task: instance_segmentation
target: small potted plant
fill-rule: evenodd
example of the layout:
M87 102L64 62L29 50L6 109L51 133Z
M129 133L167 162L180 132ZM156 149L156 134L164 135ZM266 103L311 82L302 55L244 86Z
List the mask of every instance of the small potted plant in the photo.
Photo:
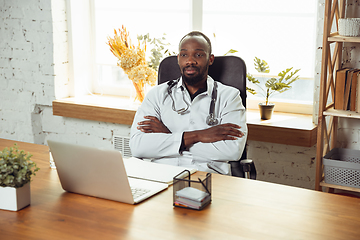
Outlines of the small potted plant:
M4 209L13 211L17 211L29 205L30 203L30 184L31 178L39 169L34 162L29 159L33 156L30 153L26 154L23 150L19 150L16 143L15 146L10 148L11 149L6 148L2 151L0 151L0 209Z
M262 92L261 94L265 97L265 102L259 103L260 113L261 119L266 120L271 118L272 114L275 104L269 102L269 98L275 93L281 93L286 91L290 89L292 83L299 79L299 75L295 75L301 70L297 69L292 72L293 67L285 69L285 70L278 73L278 78L274 77L269 78L265 83L263 88L261 86L261 82L249 73L247 75L247 79L254 84L257 85ZM255 57L254 61L255 69L260 73L270 73L270 68L267 62L256 57ZM254 89L247 87L247 91L254 95L258 93Z

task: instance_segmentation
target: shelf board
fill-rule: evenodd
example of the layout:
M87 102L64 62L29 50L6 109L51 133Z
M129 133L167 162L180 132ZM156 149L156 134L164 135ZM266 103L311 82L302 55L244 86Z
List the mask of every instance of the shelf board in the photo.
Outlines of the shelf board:
M334 32L333 34L332 32L328 38L328 41L333 42L345 42L360 43L360 37L351 37L341 36L337 33L339 32Z
M321 183L320 181L320 186L325 187L337 189L349 191L355 192L359 192L360 194L360 188L349 187L345 186L331 184L325 183L323 180Z
M81 96L83 97L61 99L53 101L53 115L74 118L98 121L114 123L120 124L131 125L136 112L137 106L133 104L127 99L117 97L105 96L107 97L99 96Z
M332 108L329 109L323 112L323 115L330 116L342 117L347 118L353 118L360 119L360 113L354 112L355 111L340 110Z

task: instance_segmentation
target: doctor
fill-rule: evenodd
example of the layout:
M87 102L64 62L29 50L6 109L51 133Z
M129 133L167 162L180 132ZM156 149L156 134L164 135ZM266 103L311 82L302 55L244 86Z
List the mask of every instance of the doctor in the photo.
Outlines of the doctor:
M208 75L208 67L216 60L211 52L211 43L207 36L200 32L195 31L189 33L182 38L179 44L178 62L181 72L181 78L158 85L150 90L136 113L131 129L130 147L133 157L149 159L154 162L188 167L209 172L217 172L230 175L230 165L226 162L239 160L244 149L247 135L247 130L244 107L238 90L215 81ZM213 113L209 115L209 109Z

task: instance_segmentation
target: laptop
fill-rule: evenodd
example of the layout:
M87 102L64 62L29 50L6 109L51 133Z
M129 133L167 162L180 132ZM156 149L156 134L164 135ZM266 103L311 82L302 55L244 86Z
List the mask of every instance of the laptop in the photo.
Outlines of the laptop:
M65 191L91 196L117 201L130 204L136 204L168 188L168 184L164 183L135 178L128 177L125 168L121 152L115 150L96 148L56 141L48 140L47 142L54 160L58 174L62 187Z

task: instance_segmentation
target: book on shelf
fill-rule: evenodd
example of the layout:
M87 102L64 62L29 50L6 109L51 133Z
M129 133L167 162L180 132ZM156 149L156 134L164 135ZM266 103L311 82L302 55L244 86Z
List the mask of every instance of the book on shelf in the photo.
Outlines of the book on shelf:
M344 68L336 71L335 86L334 105L334 109L344 110L345 100L345 95L347 79L347 73L351 70L348 68Z
M350 110L351 106L351 99L350 97L355 90L354 87L356 86L354 85L355 81L353 81L353 72L356 70L352 69L348 71L347 70L346 82L345 86L345 90L344 101L343 110Z
M354 72L353 78L356 79L357 87L355 101L355 112L359 113L360 111L360 69L358 69L358 72L357 70L355 74Z
M359 87L360 81L360 69L343 68L336 71L335 86L334 109L344 110L348 110L358 112L360 111L360 85Z
M352 111L357 111L357 102L358 96L360 93L360 87L359 85L360 81L359 77L360 69L354 69L352 72L352 81L350 97L349 104L349 110ZM359 99L360 101L360 98Z

